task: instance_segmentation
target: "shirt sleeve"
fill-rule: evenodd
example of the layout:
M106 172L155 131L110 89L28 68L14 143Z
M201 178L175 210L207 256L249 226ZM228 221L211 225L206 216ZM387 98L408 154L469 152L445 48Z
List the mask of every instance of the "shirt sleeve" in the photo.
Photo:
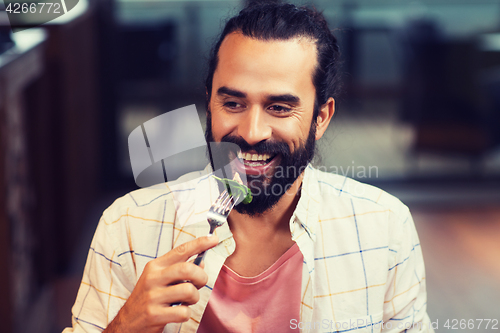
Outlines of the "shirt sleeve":
M93 238L89 251L82 280L72 312L72 328L66 328L62 333L102 332L115 317L133 290L132 273L127 271L129 263L123 258L130 257L122 254L129 254L130 250L120 248L115 238L120 231L119 227L103 216L100 221Z
M434 332L430 324L430 320L426 312L427 298L424 262L419 240L415 226L409 210L406 208L397 220L394 226L394 240L393 244L389 250L394 254L394 260L389 268L387 288L385 296L384 307L383 327L382 332L388 333L403 332Z

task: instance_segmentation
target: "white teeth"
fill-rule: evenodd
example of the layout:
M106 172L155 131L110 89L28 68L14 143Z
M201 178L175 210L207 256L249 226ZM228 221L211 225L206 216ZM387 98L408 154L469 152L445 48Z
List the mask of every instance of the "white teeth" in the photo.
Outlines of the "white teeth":
M243 157L243 155L241 151L237 151L239 152L237 154L238 158L242 159Z
M255 154L245 153L241 153L241 155L239 154L237 155L241 158L248 161L264 161L268 160L271 156L270 154Z

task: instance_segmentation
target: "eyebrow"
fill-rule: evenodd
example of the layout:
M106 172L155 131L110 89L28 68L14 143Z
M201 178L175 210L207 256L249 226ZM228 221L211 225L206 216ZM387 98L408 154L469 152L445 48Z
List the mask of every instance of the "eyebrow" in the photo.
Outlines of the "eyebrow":
M246 94L240 91L228 88L228 87L223 86L218 89L217 92L218 95L227 95L239 98L246 98Z
M279 95L269 95L267 96L268 100L269 100L273 102L283 102L296 103L300 103L300 99L298 96L290 94L283 94ZM245 93L240 91L236 90L223 86L218 89L217 92L218 95L227 95L239 98L246 98L247 96Z
M290 94L283 94L281 95L269 95L268 98L270 101L277 102L281 102L298 103L300 102L300 98L297 96Z

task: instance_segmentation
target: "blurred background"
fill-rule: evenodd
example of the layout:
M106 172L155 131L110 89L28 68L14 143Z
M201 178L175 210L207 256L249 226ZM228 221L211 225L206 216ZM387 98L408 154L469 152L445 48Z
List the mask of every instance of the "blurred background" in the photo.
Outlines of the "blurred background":
M205 127L204 78L207 54L224 21L241 9L245 1L119 0L81 0L70 12L44 25L12 34L4 7L0 14L0 205L0 319L2 332L59 332L71 323L71 309L79 286L90 241L102 211L118 197L135 188L127 148L127 135L141 123L165 112L195 103L202 123ZM428 313L442 332L447 319L500 319L500 2L496 0L317 0L308 2L322 11L341 42L344 68L344 89L336 104L336 114L324 138L319 142L317 167L381 187L396 196L410 207L419 233L427 269ZM476 332L497 331L483 324Z

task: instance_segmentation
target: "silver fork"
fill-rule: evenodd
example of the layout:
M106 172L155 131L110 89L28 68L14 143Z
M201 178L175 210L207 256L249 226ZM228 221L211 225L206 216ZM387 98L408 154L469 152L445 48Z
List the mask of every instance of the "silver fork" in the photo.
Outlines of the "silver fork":
M208 236L212 236L216 228L226 223L229 214L239 199L239 195L236 199L226 190L224 190L218 197L215 202L211 206L207 214L207 220L210 225L210 230ZM198 255L193 263L199 266L204 259L206 252L205 250ZM176 302L171 304L172 307L180 306L181 302Z
M207 220L210 225L210 230L208 236L212 236L216 228L226 223L229 214L239 199L239 196L235 198L225 190L219 195L216 201L212 204L207 214ZM206 252L205 250L198 255L194 261L194 264L199 265L204 259Z

